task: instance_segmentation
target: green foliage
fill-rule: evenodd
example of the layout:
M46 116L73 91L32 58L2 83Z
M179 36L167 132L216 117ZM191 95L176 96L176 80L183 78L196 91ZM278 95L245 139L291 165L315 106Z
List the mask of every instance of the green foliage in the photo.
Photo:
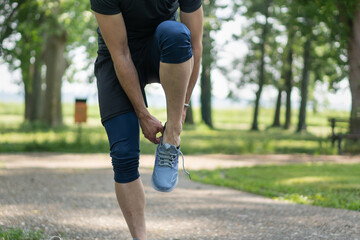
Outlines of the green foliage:
M240 8L235 7L235 11L245 12L242 14L248 18L248 23L242 30L242 34L239 36L235 36L236 39L240 39L246 43L248 47L248 53L243 60L235 60L233 67L236 69L241 69L242 76L237 83L237 88L248 83L259 83L261 76L259 76L262 55L261 54L262 45L265 45L265 50L264 59L266 66L264 70L264 84L270 84L275 79L279 78L279 68L281 64L281 58L278 50L281 45L280 38L281 32L274 27L276 20L274 17L275 14L272 0L266 1L244 1ZM236 89L232 89L233 91L230 95L235 96ZM266 39L262 38L266 35Z
M360 170L360 164L310 164L302 164L279 166L261 166L241 168L223 169L219 169L211 171L207 170L192 172L192 178L196 181L223 186L258 194L277 199L304 204L309 204L326 207L341 208L360 211L360 175L358 174Z
M265 44L265 84L275 85L277 87L282 87L283 83L283 74L286 67L286 54L289 47L286 43L290 32L295 36L292 46L294 50L293 79L294 86L298 86L301 79L301 74L303 50L304 41L311 36L314 48L311 52L311 82L310 91L314 90L315 81L319 81L328 82L331 88L338 90L338 83L349 75L347 64L346 42L347 36L344 32L346 32L349 24L343 21L339 23L339 19L351 19L356 1L335 1L337 0L321 1L285 0L273 0L270 2L268 22L265 21L264 11L265 1L244 0L246 1L234 1L234 15L240 14L246 17L248 21L242 28L242 32L240 36L234 36L234 39L243 41L247 44L249 52L243 59L237 59L233 62L233 66L226 67L221 71L226 75L237 68L241 73L241 79L229 79L234 83L229 96L236 99L238 89L244 85L250 83L258 84L259 80L258 70L261 62L261 57L262 31L267 23L269 29Z
M8 63L12 69L20 68L24 84L27 91L31 92L32 73L31 68L35 61L40 61L45 50L44 47L48 36L55 35L65 35L67 42L66 53L80 46L84 46L89 60L88 65L93 63L93 58L96 53L96 22L90 11L90 1L70 0L37 0L33 1L13 0L6 0L0 4L0 13L4 13L7 18L0 18L1 25L0 30L2 34L0 40L0 44L2 43L4 61Z
M317 8L317 15L321 21L325 23L330 28L331 32L332 39L340 43L339 47L346 49L348 44L349 36L351 34L352 20L354 16L356 10L360 8L359 1L347 0L329 0L325 1L319 0L315 0L317 1L313 1Z

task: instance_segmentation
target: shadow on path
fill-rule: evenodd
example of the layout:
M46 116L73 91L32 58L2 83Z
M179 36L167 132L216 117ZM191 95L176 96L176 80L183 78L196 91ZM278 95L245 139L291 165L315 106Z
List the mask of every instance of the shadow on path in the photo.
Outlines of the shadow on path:
M174 239L188 240L264 239L360 239L360 212L291 204L272 200L243 192L191 182L180 173L180 183L174 192L165 194L154 191L150 185L151 170L141 169L142 179L144 183L147 199L147 208L146 213L149 239L164 240ZM55 169L25 168L23 169L0 169L0 224L9 227L19 227L27 229L43 229L48 236L58 233L65 233L69 239L131 239L115 198L112 169Z

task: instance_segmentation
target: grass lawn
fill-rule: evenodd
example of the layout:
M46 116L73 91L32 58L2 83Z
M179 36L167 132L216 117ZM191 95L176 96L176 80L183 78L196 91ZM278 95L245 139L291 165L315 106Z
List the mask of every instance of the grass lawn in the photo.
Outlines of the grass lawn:
M233 188L277 199L287 200L295 203L308 204L327 207L340 208L360 211L360 164L295 164L297 165L274 166L262 166L238 168L226 169L208 170L192 171L192 179L200 182Z
M23 230L19 228L11 228L7 229L0 227L0 240L40 240L44 239L44 235L43 235L42 231L30 231L26 232Z
M261 131L257 132L249 131L252 117L252 109L231 109L223 110L215 109L213 112L214 130L200 122L200 109L194 109L195 126L185 126L182 135L182 149L185 154L206 154L217 153L232 154L255 153L265 154L280 153L334 154L336 153L336 149L331 147L328 137L331 131L326 118L332 116L346 118L349 114L345 112L333 111L317 113L308 112L308 133L295 133L294 128L287 130L275 128L267 128L272 124L273 109L260 109L259 124ZM88 122L82 126L80 136L78 127L73 120L74 104L63 104L63 111L65 127L50 129L41 124L31 124L23 122L23 104L8 104L0 103L0 152L22 152L37 151L90 153L107 152L109 148L105 131L100 122L98 106L88 106ZM155 146L149 142L141 135L141 153L146 154L153 154ZM163 122L167 121L164 109L157 109L149 108L150 112ZM292 127L296 125L297 114L294 110L292 118Z
M41 240L50 239L51 235L48 239L44 234L42 230L26 230L19 228L4 228L0 226L0 240ZM68 239L66 235L64 233L57 237L61 237L61 239L66 240Z

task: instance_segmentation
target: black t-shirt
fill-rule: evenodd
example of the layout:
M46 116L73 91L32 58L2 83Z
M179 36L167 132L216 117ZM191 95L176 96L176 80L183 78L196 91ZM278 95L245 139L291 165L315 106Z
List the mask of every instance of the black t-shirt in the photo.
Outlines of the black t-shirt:
M146 104L146 96L144 90L148 77L153 75L153 73L148 73L146 61L150 59L148 55L151 51L151 45L154 33L158 25L162 22L168 20L176 20L176 13L179 6L181 11L189 13L195 11L201 7L201 0L90 0L92 10L98 13L106 15L112 15L122 13L126 28L129 48L131 53L132 59L137 70L141 87L145 102ZM101 118L103 122L113 117L126 112L133 111L133 108L127 96L117 80L113 64L108 50L98 27L98 57L95 64L95 74L97 78L98 93Z
M98 13L106 15L113 15L121 12L123 16L126 28L129 48L132 52L140 50L141 46L150 38L159 24L166 20L173 19L179 6L181 11L189 13L198 9L202 5L201 0L90 0L92 10ZM98 28L99 39L98 37L98 54L109 54L108 50Z

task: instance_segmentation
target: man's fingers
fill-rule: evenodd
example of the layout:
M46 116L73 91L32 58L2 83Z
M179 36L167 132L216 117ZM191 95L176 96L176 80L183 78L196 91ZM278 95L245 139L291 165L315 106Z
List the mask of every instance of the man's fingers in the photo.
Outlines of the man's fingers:
M164 127L161 125L157 127L157 134L159 132L163 133Z
M163 134L163 127L158 127L156 132L154 136L153 143L157 144L160 143L161 137L162 136L157 137L158 132L159 133Z
M149 141L155 144L158 144L160 141L160 137L158 138L157 139L156 135L153 135L149 136L145 136Z
M148 140L153 143L156 144L156 138L152 137L147 137Z
M157 119L153 118L152 117L152 121L148 122L143 122L145 123L141 124L144 135L146 139L155 144L158 144L162 138L155 136L159 133L163 134L164 127L162 125Z

